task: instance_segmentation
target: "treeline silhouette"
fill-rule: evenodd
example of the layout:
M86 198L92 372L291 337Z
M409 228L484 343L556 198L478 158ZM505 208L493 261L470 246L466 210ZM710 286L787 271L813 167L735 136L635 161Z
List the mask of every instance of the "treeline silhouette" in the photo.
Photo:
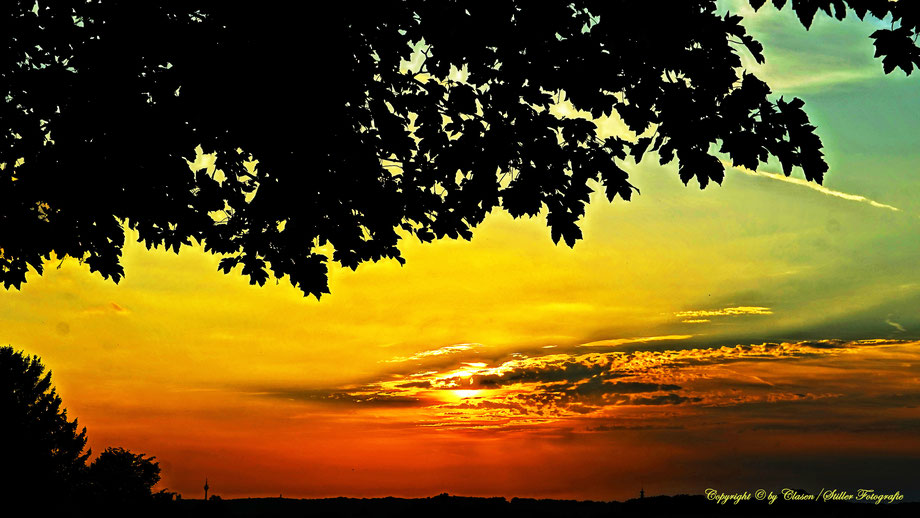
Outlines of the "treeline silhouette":
M160 468L154 457L147 457L122 448L108 448L87 465L92 450L86 448L86 428L79 429L77 420L69 420L61 399L52 385L51 376L37 356L29 356L8 346L0 347L0 461L0 515L22 505L41 516L50 511L65 511L79 515L121 514L128 508L150 508L149 503L173 499L174 494L164 490L154 495L152 488L160 480Z
M315 517L344 518L348 517L387 518L433 517L444 518L496 517L501 518L596 518L721 517L899 517L916 516L920 508L920 503L905 503L881 505L847 503L791 502L779 502L769 505L764 502L743 502L737 505L720 505L699 495L656 496L622 502L614 501L609 502L516 498L509 499L451 496L445 493L434 497L411 499L389 497L364 499L350 498L310 499L260 498L213 500L181 500L169 502L162 510L168 510L168 516L189 517Z

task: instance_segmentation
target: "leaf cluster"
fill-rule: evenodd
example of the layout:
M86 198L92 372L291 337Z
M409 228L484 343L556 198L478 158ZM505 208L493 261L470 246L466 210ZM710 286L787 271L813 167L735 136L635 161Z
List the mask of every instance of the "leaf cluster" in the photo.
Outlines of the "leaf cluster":
M397 244L407 235L425 242L445 237L468 239L490 211L501 208L516 217L544 214L553 240L572 246L582 235L578 224L594 189L601 189L608 200L629 199L636 191L626 170L653 151L662 165L677 160L680 179L704 186L724 180L723 158L752 169L775 156L787 175L799 167L807 179L820 182L827 169L819 140L799 99L775 99L766 83L742 69L742 52L764 61L762 45L744 30L740 16L717 12L715 0L656 2L582 0L563 2L522 2L513 0L337 2L324 6L322 14L310 7L269 2L256 8L215 0L58 0L54 2L7 2L2 9L0 32L7 41L0 59L1 118L5 124L0 136L0 277L6 288L21 286L30 267L39 273L51 255L76 258L115 283L125 274L120 260L128 228L149 248L163 246L176 252L194 242L223 257L218 268L227 273L239 269L254 285L285 277L306 295L328 294L328 262L356 269L362 262L402 258ZM894 27L872 35L886 72L898 66L908 74L917 63L915 3L878 0L793 0L790 4L807 28L818 11L843 19L850 8L858 16L891 17ZM619 118L628 129L625 135L599 137L596 118ZM189 170L198 149L214 155L217 171Z

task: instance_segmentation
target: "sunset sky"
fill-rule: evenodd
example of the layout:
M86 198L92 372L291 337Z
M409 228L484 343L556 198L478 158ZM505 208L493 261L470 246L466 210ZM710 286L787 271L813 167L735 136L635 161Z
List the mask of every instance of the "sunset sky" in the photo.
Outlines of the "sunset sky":
M159 487L200 499L206 476L214 494L227 497L422 496L449 494L618 500L635 497L642 486L648 494L702 493L707 487L729 490L784 487L895 490L920 500L920 273L920 77L884 73L868 37L877 25L853 19L839 22L821 14L807 33L790 12L765 8L754 16L743 2L723 2L746 16L744 26L764 44L767 65L750 67L781 96L800 96L824 143L830 169L823 186L783 176L778 165L751 172L729 168L722 186L682 185L674 164L661 168L654 157L626 168L642 195L610 204L597 192L581 225L585 236L573 249L553 244L544 217L516 220L497 210L475 231L473 241L402 242L405 267L391 260L350 269L332 268L329 294L317 302L284 282L254 288L243 275L217 272L218 257L189 246L178 255L132 242L125 249L126 278L116 286L72 259L51 261L42 277L32 273L20 291L0 291L0 342L42 357L71 417L77 417L95 454L112 445L156 456L164 473ZM601 133L621 131L618 121L598 120Z

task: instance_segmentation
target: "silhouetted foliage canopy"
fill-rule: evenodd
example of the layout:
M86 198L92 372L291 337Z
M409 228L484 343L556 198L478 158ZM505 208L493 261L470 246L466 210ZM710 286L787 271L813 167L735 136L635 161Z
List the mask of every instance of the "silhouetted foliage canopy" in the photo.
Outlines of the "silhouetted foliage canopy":
M356 269L361 262L400 257L399 237L413 235L424 242L443 237L464 238L496 207L517 216L545 214L552 238L572 246L582 235L578 225L593 188L628 201L635 190L628 180L627 165L653 150L662 165L677 160L680 179L704 186L724 179L723 159L752 169L774 156L787 175L799 167L807 179L820 182L827 169L820 143L799 99L775 99L765 83L742 68L741 53L763 62L762 46L746 32L738 15L717 12L715 0L652 2L630 0L325 2L322 6L273 2L254 4L211 0L28 0L3 2L0 29L4 42L0 67L3 130L0 140L0 275L5 287L20 287L30 266L40 273L50 255L78 257L94 271L117 282L124 274L120 259L128 227L149 247L165 246L176 251L194 240L221 256L220 269L227 273L239 266L253 284L285 276L305 294L326 294L328 260ZM806 28L822 12L842 20L849 13L892 20L891 27L871 35L885 72L920 66L920 53L914 41L920 27L917 2L878 0L809 0L790 3ZM579 113L619 116L630 132L601 139L589 117L563 116L551 108L564 99ZM189 170L198 148L216 156L217 173ZM766 0L748 0L758 9Z
M95 497L106 502L134 502L149 499L152 495L152 488L160 479L160 468L154 457L146 457L142 454L135 454L122 448L108 448L88 466L88 478Z
M59 397L51 383L51 372L44 373L44 367L37 356L30 357L9 347L0 347L0 483L0 500L6 508L10 502L27 501L52 495L61 500L73 498L80 487L89 450L84 451L86 443L86 429L78 429L77 420L70 421Z

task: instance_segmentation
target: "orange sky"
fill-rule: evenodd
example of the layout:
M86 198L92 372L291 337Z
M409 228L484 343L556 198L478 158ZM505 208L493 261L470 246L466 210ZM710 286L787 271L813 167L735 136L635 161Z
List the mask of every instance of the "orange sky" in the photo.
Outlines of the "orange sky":
M446 491L455 494L609 499L633 497L640 484L652 492L698 492L708 486L784 485L794 472L798 486L827 483L857 458L888 458L840 481L902 489L908 459L917 458L918 342L892 336L873 341L768 341L729 347L716 344L732 334L786 318L777 307L740 304L691 309L640 285L653 279L585 281L600 269L586 264L594 255L521 236L542 231L536 223L493 220L472 243L447 242L407 247L408 267L382 264L332 274L333 294L318 303L285 286L250 287L242 277L216 274L216 259L191 249L177 255L132 246L125 257L129 275L118 287L90 275L72 260L4 296L5 340L43 358L71 414L87 427L94 452L115 444L158 457L164 473L160 486L194 497L207 475L214 494L232 496L426 496ZM506 251L490 246L494 238L513 236L526 241ZM493 269L508 271L493 282L472 284ZM679 282L665 270L659 283ZM638 334L643 325L662 334Z

